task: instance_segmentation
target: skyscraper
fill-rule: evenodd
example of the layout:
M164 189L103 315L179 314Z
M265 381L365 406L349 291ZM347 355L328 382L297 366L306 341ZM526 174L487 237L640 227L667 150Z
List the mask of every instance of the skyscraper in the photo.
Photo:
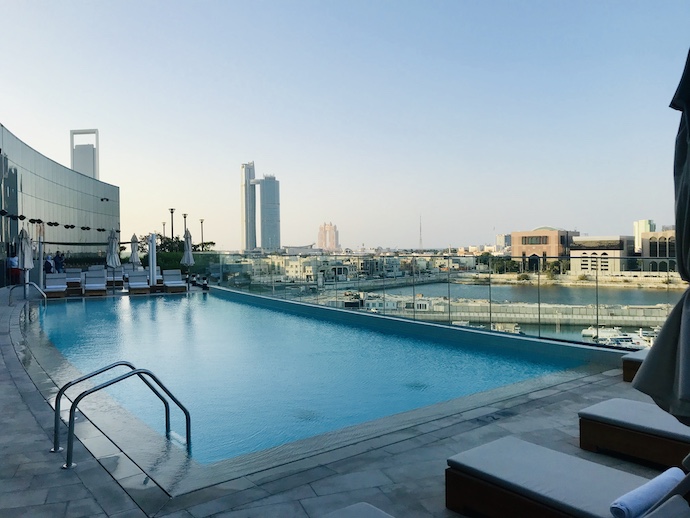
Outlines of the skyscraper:
M260 185L260 196L261 228L260 232L261 242L261 249L268 251L273 251L280 248L280 207L279 184L274 175L265 175L263 179L254 181Z
M337 228L337 226L330 223L325 223L319 227L319 232L317 242L317 247L327 251L333 251L340 250L339 235Z
M265 175L263 179L255 179L254 161L242 165L242 175L241 186L242 196L241 200L242 234L242 246L245 251L252 250L257 247L256 220L256 186L260 187L260 228L261 248L266 251L272 251L280 248L280 206L279 183L273 175Z
M256 248L256 200L254 180L255 176L254 162L250 162L246 164L242 164L241 197L241 218L242 240L242 250L252 250Z

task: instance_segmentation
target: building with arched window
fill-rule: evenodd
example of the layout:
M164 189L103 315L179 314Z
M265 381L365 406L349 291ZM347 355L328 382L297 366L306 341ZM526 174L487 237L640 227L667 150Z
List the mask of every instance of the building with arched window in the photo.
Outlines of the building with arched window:
M635 257L635 242L633 236L575 236L572 241L570 249L570 272L575 275L588 274L615 274L625 271L633 270L638 268L637 257Z
M659 272L673 272L677 271L676 262L676 237L675 230L667 230L659 232L648 232L642 233L642 266L644 271Z

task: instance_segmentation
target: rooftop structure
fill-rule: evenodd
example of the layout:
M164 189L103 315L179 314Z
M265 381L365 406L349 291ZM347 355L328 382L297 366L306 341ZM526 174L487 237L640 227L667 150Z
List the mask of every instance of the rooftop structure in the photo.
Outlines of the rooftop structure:
M98 180L99 178L99 133L97 129L84 129L82 130L70 130L70 137L71 163L71 169ZM75 135L83 136L85 135L94 137L94 143L78 144L75 145Z

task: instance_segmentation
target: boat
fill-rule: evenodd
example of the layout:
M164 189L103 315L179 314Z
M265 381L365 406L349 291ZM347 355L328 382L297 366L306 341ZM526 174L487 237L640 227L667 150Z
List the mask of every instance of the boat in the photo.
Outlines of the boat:
M625 332L619 327L606 327L602 326L598 328L591 326L582 330L581 336L591 339L598 344L616 347L643 349L651 346L655 337L654 330L648 333L644 332L642 328L635 332Z

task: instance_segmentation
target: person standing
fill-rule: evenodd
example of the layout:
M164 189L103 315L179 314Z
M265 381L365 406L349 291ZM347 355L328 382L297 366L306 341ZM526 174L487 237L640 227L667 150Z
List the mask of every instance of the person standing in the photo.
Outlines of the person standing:
M48 254L44 263L44 269L46 274L53 273L53 266L52 257Z
M54 260L54 264L56 273L63 273L64 265L64 255L62 255L60 251L57 251Z

